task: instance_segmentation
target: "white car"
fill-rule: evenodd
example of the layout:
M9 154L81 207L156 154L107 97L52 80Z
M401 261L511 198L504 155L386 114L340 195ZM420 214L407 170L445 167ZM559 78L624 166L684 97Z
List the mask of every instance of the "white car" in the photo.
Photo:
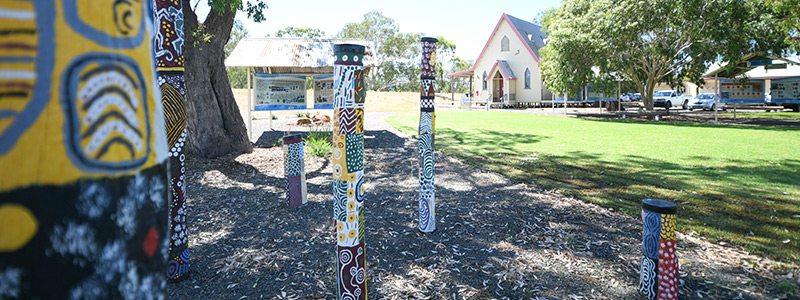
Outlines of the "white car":
M711 110L715 110L716 108L715 94L711 93L703 93L705 94L700 94L694 97L690 103L688 107L690 111L694 109Z
M667 109L678 106L687 110L690 97L674 90L666 90L664 91L658 91L654 93L653 98L653 105L656 107L664 107Z

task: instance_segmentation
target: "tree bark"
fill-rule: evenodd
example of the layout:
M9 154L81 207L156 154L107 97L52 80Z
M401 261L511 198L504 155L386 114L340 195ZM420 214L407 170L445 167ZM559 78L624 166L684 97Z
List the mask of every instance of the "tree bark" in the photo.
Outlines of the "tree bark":
M236 9L226 8L222 12L212 9L204 22L200 24L189 0L182 0L183 4L185 33L185 67L187 107L187 137L186 150L193 155L208 158L216 157L231 153L236 154L252 152L252 145L249 140L244 122L232 92L224 63L224 46L228 40L233 26Z

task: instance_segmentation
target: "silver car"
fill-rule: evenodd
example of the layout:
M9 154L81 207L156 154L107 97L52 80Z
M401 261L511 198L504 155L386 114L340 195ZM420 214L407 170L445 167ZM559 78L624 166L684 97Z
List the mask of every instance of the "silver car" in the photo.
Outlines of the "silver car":
M711 110L715 110L716 106L715 99L715 94L711 93L703 93L705 94L700 94L694 97L689 104L688 107L690 111L694 109Z

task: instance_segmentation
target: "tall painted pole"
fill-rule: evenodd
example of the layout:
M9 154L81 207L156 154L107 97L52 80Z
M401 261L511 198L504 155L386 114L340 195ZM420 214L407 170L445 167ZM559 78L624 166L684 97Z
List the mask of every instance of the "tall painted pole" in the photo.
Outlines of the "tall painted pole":
M163 110L157 86L151 30L153 26L151 1L55 1L1 1L0 40L13 41L10 47L0 47L0 195L0 299L164 299L166 295L166 271L169 240L168 221L169 204L168 153Z
M364 129L364 103L366 92L364 82L363 59L365 52L365 46L349 44L336 44L334 48L334 114L333 137L333 192L334 200L333 210L336 229L336 255L337 299L358 300L367 298L366 277L364 209L363 205L365 195L363 187L364 181L363 167Z
M676 205L672 202L656 199L644 199L642 203L643 235L642 246L642 260L641 264L639 290L648 300L673 300L678 299L678 263L676 249L677 245L676 234Z
M438 41L436 38L424 37L421 39L422 47L421 74L420 113L419 130L419 197L419 230L426 233L432 232L436 229L435 212L434 162L435 115L435 83L436 45Z
M164 108L164 116L167 135L167 145L169 149L170 181L170 214L169 218L170 238L167 276L169 280L176 281L186 278L189 270L188 238L186 224L185 189L186 185L185 174L185 154L184 147L186 139L186 90L184 74L184 59L183 16L182 5L180 1L156 0L154 14L158 27L155 32L154 46L156 55L156 66L159 87L161 92L161 102Z

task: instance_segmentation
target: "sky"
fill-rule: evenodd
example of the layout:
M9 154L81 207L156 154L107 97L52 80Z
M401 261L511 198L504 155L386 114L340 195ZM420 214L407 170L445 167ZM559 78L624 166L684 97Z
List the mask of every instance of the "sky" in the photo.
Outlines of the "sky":
M362 21L365 13L374 10L380 11L386 16L395 20L401 32L410 33L422 32L424 36L442 36L456 45L456 56L469 60L476 59L503 13L511 15L531 22L538 12L559 6L561 0L505 0L501 1L473 0L452 1L420 0L382 1L378 0L324 1L311 0L301 1L266 1L268 8L265 14L266 20L258 23L248 20L243 12L237 13L237 19L242 20L251 37L263 37L267 34L273 34L278 30L289 26L304 28L318 28L325 32L326 37L331 37L341 30L346 23ZM203 20L208 12L205 0L200 0L197 11L199 20Z

